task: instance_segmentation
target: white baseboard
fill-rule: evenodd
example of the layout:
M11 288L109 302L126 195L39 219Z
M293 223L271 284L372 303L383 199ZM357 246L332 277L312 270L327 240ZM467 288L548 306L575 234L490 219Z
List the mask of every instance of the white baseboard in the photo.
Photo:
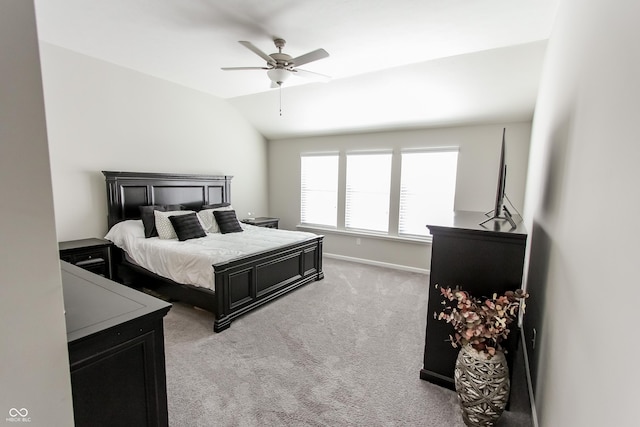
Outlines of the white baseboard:
M527 350L524 332L524 328L521 327L520 331L521 333L521 345L523 350L522 352L524 360L526 377L527 381L528 391L530 402L532 423L533 427L539 427L534 393L533 392L533 388L530 368Z
M359 263L400 270L417 273L424 274L429 274L431 270L402 265L372 260L364 259L335 254L325 253L322 253L324 257L347 261Z

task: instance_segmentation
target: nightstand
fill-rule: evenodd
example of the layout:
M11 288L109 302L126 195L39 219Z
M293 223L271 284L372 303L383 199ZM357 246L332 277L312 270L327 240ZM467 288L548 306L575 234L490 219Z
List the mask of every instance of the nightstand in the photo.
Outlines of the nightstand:
M92 272L110 279L112 278L111 254L112 242L108 240L99 238L88 238L79 240L59 242L60 259Z
M241 222L251 225L268 228L278 229L279 218L267 217L258 217L250 219L243 219Z

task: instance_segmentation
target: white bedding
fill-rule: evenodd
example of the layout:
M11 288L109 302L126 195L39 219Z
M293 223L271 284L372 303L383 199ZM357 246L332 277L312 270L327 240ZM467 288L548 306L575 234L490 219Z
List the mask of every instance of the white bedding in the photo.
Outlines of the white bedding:
M214 271L211 265L263 251L316 237L313 233L273 229L242 224L243 232L222 234L218 233L209 233L204 237L180 242L176 239L145 238L142 220L127 220L114 225L105 237L126 252L129 257L140 266L159 275L179 283L195 285L210 289L214 289Z

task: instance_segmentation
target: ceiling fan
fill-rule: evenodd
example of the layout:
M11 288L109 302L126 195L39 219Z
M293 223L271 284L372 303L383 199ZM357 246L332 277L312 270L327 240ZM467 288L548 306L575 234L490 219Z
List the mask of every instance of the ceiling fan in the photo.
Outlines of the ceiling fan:
M220 69L227 71L232 70L267 70L267 74L272 83L271 88L281 87L283 82L288 79L290 75L294 75L302 77L329 79L330 77L325 75L297 68L299 66L328 57L330 55L323 49L318 49L294 58L287 54L282 52L282 49L286 43L285 39L275 38L274 43L278 51L277 53L267 54L248 41L240 41L238 42L262 58L267 62L267 66L263 67L224 67Z

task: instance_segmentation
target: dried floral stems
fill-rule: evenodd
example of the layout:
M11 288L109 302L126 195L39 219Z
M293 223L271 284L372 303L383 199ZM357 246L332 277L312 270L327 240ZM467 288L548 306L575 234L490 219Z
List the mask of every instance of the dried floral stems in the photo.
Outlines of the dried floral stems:
M440 313L434 313L434 318L445 321L453 326L455 331L455 335L449 335L453 347L469 344L478 351L492 357L498 351L504 351L500 343L507 338L510 331L508 326L517 318L520 309L524 311L525 306L524 301L528 296L521 288L515 291L508 291L499 296L495 293L489 298L477 298L458 288L440 287L441 293L445 299L441 302L445 306Z

